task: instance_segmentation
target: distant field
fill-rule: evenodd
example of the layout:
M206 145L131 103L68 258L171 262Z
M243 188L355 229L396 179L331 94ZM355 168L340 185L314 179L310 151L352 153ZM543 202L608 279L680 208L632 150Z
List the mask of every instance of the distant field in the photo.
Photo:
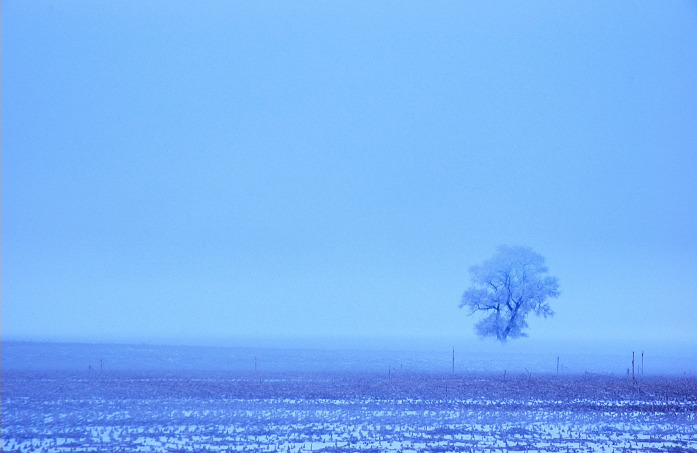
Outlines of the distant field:
M385 373L266 373L219 371L196 372L192 371L3 371L1 378L2 451L88 452L93 451L459 451L697 451L697 381L692 378L642 378L633 386L631 378L602 375L565 376L516 374L512 375L423 373L396 370Z
M161 345L54 343L2 341L0 345L1 370L44 371L48 370L73 371L101 370L106 371L203 371L246 372L250 371L271 372L335 372L387 373L391 370L430 373L447 373L452 371L452 345L442 344L436 349L397 349L399 342L383 350L378 343L369 348L351 348L349 343L342 348L333 348L319 341L301 348L291 347L280 342L271 347L257 347L165 346ZM571 375L594 373L625 376L632 365L632 347L615 345L551 344L534 347L525 344L487 345L466 343L456 348L455 373L510 373L556 374ZM670 348L654 346L647 349L644 362L640 349L636 348L636 373L648 376L697 377L697 344Z

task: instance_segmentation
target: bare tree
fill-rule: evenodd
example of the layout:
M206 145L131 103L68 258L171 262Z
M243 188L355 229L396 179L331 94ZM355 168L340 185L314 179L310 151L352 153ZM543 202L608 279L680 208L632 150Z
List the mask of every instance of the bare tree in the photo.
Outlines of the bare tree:
M487 315L476 324L475 331L482 337L494 336L503 343L509 338L515 338L527 336L523 329L529 327L525 319L529 313L545 317L553 315L553 311L545 300L549 297L555 298L559 295L557 278L546 275L548 271L543 257L528 247L514 246L500 246L493 258L477 266L473 266L470 270L472 285L463 295L459 308L468 307L471 315L481 310Z

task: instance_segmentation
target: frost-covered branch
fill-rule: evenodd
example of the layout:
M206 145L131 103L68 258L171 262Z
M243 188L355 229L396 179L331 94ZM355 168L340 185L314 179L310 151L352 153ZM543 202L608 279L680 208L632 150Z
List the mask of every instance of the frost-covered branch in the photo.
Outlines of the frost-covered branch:
M548 270L543 257L527 247L517 247L501 246L494 257L478 266L473 266L470 270L472 285L463 295L460 306L462 308L468 307L471 314L481 311L489 314L476 324L475 329L480 336L493 336L503 342L510 338L526 336L524 330L527 326L526 318L529 313L544 317L552 316L554 312L546 301L547 298L555 298L559 296L558 283L557 278L546 275Z

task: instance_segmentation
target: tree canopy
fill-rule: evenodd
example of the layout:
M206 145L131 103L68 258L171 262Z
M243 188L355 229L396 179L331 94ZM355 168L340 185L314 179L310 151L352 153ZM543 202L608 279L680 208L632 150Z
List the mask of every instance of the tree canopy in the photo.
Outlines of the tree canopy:
M554 314L546 299L559 297L559 286L557 278L547 275L548 269L542 256L528 247L518 246L501 246L493 257L480 265L469 268L473 285L463 293L460 308L468 307L471 315L482 310L487 315L474 326L477 334L483 337L491 336L504 343L508 339L528 336L524 331L528 326L526 319L529 312L545 318Z

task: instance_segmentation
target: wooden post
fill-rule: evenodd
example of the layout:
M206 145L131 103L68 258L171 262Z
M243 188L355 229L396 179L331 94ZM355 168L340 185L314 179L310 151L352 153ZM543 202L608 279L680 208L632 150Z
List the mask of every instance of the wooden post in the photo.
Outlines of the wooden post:
M455 369L455 350L453 346L452 355L452 372L454 375Z
M642 351L641 356L641 374L643 378L644 370L644 351Z
M632 375L633 389L634 387L636 382L635 375L635 354L633 350L632 359Z

